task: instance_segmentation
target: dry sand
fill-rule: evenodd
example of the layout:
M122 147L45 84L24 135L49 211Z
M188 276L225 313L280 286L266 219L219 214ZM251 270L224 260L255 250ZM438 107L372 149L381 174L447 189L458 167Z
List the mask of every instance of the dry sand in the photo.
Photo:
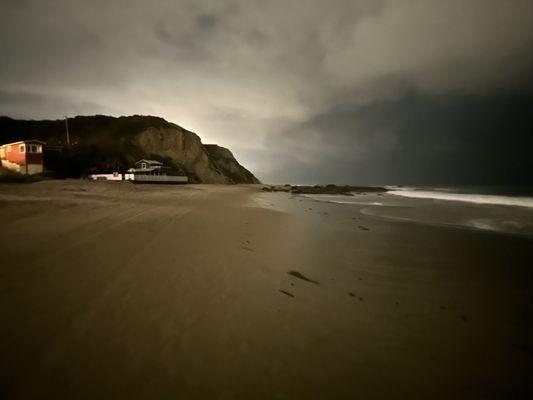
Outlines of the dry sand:
M532 279L533 242L531 238L387 220L360 213L358 207L321 203L283 193L260 193L256 186L146 186L112 182L50 181L26 185L0 184L0 241L2 260L0 271L0 309L1 331L0 397L19 399L375 399L407 398L434 399L528 398L531 394L528 382L533 378Z

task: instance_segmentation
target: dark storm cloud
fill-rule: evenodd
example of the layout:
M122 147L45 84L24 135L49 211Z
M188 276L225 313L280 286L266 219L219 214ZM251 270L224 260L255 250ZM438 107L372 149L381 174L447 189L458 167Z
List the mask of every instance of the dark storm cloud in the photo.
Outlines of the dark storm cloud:
M292 129L283 136L281 147L296 153L300 143L307 137L314 137L314 146L324 149L313 154L316 160L299 160L295 157L288 165L292 175L286 173L287 164L282 167L288 180L310 182L309 176L313 174L323 182L385 184L399 183L410 184L505 184L521 185L530 184L533 171L533 159L530 154L533 147L533 93L512 93L489 96L465 95L425 95L415 92L408 92L402 98L389 101L377 102L361 107L337 106ZM307 166L306 173L302 174L298 164ZM272 175L282 174L281 169Z
M216 18L214 15L206 14L201 14L203 15L199 15L196 19L196 24L201 30L208 31L212 31L216 25Z
M155 26L155 32L158 38L165 44L177 50L179 56L183 56L196 60L208 58L210 55L205 43L213 39L210 37L216 33L216 26L217 20L214 15L206 14L201 14L194 18L194 23L185 29L181 26L175 28L171 21L159 20Z
M403 0L269 1L161 0L156 2L95 0L91 1L0 1L0 113L16 117L51 118L73 113L156 114L196 131L206 140L231 147L235 155L265 180L400 182L530 182L531 118L527 113L531 108L533 52L533 4L527 0L450 0Z

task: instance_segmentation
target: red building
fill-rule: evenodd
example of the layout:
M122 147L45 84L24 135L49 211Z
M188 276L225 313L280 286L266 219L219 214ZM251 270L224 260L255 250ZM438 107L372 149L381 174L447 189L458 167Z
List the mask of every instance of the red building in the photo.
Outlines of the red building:
M0 146L0 158L2 167L22 174L26 174L30 175L42 173L43 171L43 157L42 153L44 142L37 140L28 140L5 144Z

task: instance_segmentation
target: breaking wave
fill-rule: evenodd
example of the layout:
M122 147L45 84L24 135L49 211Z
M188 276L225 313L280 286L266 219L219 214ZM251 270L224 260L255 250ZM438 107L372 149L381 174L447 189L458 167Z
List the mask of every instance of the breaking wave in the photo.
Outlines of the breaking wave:
M457 201L480 204L515 206L533 208L533 197L519 197L495 195L473 194L466 194L437 191L429 191L405 189L403 190L390 190L386 193L393 195L414 198L431 199L451 201Z
M304 194L303 196L317 201L338 204L368 205L383 206L384 205L382 202L372 201L371 200L367 201L362 200L360 197L354 197L343 195L334 195L316 194L312 195Z

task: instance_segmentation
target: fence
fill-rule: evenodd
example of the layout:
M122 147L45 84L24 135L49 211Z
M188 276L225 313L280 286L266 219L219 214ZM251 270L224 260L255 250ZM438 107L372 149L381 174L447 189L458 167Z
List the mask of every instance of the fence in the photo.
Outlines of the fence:
M129 174L125 174L125 180L131 180L135 182L144 183L188 183L188 177L184 176L179 176L157 175L149 175Z

